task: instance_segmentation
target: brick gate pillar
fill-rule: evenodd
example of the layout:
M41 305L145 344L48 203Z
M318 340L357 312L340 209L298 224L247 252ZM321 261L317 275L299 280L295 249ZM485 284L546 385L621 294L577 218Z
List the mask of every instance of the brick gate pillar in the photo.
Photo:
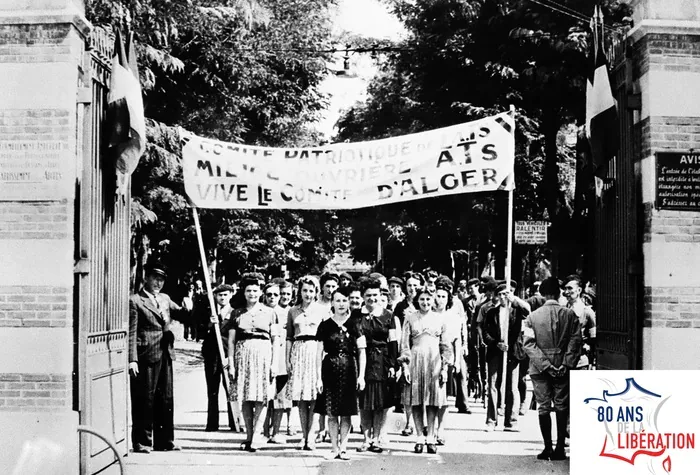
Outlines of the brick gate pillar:
M636 173L639 178L643 216L644 290L643 320L642 341L642 369L665 369L700 368L700 154L700 77L700 0L631 0L634 11L634 27L631 33L634 89L641 94L641 110L635 112Z
M79 67L82 61L88 29L82 0L0 0L0 448L0 473L11 473L24 446L28 444L36 449L30 458L45 473L78 473L77 432L78 416L74 409L73 234L77 153L76 140L76 101ZM26 464L23 473L30 473Z

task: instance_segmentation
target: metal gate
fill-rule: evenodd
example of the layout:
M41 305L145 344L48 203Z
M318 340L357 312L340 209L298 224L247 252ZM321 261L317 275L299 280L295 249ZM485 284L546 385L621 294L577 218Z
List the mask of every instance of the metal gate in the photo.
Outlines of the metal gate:
M640 327L639 314L642 279L641 264L641 234L639 230L639 192L634 169L635 153L634 149L631 95L631 60L625 57L625 40L613 46L611 58L612 65L611 83L618 106L620 138L620 149L618 155L609 165L609 170L601 201L595 209L595 239L596 255L598 368L603 369L639 369Z
M113 176L103 154L103 126L105 117L114 37L107 31L98 27L91 33L81 72L82 92L78 98L78 163L75 210L75 244L76 260L75 279L76 339L76 403L80 416L80 423L113 440L122 454L127 453L127 380L128 376L127 365L128 328L130 196L123 201L114 197ZM114 455L105 443L88 435L82 435L80 446L81 475L97 473L114 462Z

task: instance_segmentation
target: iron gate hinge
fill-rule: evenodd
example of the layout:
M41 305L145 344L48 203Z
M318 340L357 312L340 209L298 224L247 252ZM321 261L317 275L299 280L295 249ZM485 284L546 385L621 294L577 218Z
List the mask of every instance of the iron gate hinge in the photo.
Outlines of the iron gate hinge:
M89 274L90 270L90 260L86 258L80 258L75 262L73 271L75 275L76 274L84 275Z
M92 104L92 87L78 87L76 101L79 104Z
M627 95L627 109L632 110L642 110L642 99L640 93L633 93Z

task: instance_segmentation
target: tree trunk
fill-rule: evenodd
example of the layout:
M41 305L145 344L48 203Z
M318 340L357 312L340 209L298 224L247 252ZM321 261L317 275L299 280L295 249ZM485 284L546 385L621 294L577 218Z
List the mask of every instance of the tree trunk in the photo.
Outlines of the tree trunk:
M557 144L557 138L561 125L559 118L554 110L546 111L542 121L545 145L544 144L545 160L542 184L542 194L543 206L547 210L551 224L549 236L550 240L549 244L552 250L551 261L553 275L562 276L575 270L575 251L576 245L571 246L577 240L576 231L572 235L571 224L571 212L566 202L565 195L559 180L559 152Z

